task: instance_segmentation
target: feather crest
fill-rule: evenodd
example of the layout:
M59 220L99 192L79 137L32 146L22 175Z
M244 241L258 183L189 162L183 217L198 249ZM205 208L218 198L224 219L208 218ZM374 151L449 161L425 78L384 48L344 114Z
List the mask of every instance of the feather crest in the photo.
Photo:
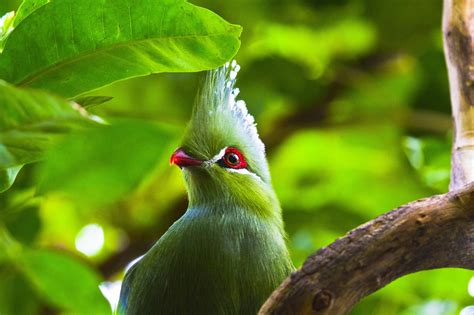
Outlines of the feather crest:
M231 63L227 62L224 66L208 72L204 84L199 93L196 106L193 113L194 119L200 119L200 121L206 121L213 119L217 116L231 116L235 127L245 131L255 145L264 153L265 147L259 136L254 117L248 112L246 104L243 100L238 100L237 98L240 91L235 85L240 67L234 59Z
M244 155L248 164L248 170L258 176L266 183L270 183L270 176L265 155L265 147L259 136L254 118L248 111L244 101L238 99L239 89L235 85L240 67L234 60L232 63L227 63L223 66L207 72L203 83L196 98L192 116L183 140L183 147L192 155L203 160L210 160L225 148L231 146L238 148Z

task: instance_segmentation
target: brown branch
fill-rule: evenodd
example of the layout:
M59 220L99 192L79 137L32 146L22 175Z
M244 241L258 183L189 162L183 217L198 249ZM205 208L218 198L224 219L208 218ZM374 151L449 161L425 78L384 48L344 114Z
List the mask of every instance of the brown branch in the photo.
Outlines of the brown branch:
M452 157L452 163L451 182L450 189L458 189L466 184L474 181L474 0L445 0L444 5L443 27L445 52L450 84L451 100L454 123L454 133Z
M474 269L474 182L460 190L416 201L387 213L357 228L307 259L302 268L291 275L272 295L263 306L259 314L345 314L351 310L352 306L364 297L376 291L392 281L404 275L423 270L447 267Z

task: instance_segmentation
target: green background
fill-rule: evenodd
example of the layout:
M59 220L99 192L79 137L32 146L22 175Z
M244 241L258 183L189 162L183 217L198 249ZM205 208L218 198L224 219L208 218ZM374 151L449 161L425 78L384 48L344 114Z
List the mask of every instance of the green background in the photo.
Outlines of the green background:
M210 9L228 21L243 26L241 49L236 57L241 66L238 83L240 95L256 119L261 137L266 144L274 186L282 204L291 253L296 265L300 265L308 255L361 224L393 208L415 199L448 191L451 127L448 83L442 47L441 24L442 2L430 0L263 0L218 1L203 0L191 2ZM65 271L79 283L68 287L75 291L81 282L120 281L126 264L144 253L186 209L186 195L179 168L169 168L168 158L177 145L190 113L201 74L174 74L153 75L119 82L92 93L115 97L111 101L88 110L117 124L105 132L94 130L69 136L48 154L46 161L26 166L9 192L0 195L0 213L12 237L34 248L51 249L51 253L27 252L21 265L27 272L20 273L5 267L0 269L0 314L54 314L76 309L63 288L43 280L59 275L30 272L43 264L69 264ZM468 284L474 273L464 270L447 269L424 272L403 277L359 303L351 314L458 314L461 309L474 303L474 298L468 294ZM103 229L105 242L98 254L87 256L76 249L75 243L81 229L88 224L97 224ZM0 15L18 7L19 1L1 0ZM54 255L59 250L74 257L75 264ZM91 306L79 308L86 313L102 312L103 308ZM38 191L41 197L30 200ZM77 291L87 296L89 290Z

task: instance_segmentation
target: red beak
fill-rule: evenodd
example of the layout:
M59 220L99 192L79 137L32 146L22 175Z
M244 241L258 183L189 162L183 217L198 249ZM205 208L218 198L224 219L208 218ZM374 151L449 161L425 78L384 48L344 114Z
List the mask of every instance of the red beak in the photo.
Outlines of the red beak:
M174 164L180 167L180 168L184 167L193 166L198 166L202 165L203 161L194 158L185 153L183 149L181 148L177 148L171 156L170 161L170 165Z

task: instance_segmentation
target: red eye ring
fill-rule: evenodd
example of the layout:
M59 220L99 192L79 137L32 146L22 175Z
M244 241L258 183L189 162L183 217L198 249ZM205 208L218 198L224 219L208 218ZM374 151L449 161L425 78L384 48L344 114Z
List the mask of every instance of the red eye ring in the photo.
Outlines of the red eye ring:
M226 150L222 159L226 167L234 169L242 169L247 167L247 163L242 153L237 149L233 147L228 147Z

